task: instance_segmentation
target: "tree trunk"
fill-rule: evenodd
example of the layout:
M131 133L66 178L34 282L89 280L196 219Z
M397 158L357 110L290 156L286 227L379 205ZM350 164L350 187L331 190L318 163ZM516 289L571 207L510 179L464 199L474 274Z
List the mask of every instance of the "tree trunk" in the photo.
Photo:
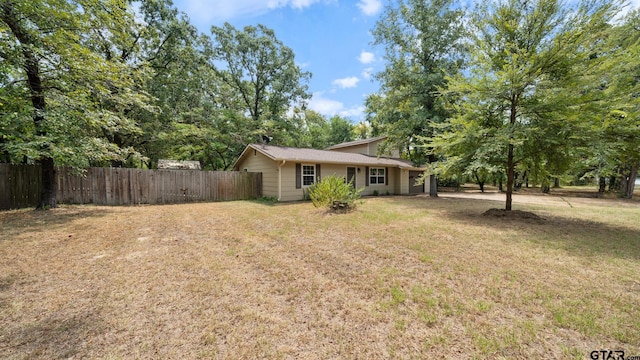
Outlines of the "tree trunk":
M514 146L511 141L513 137L512 133L509 137L508 151L507 158L507 187L506 194L505 211L512 211L512 197L514 188L515 174L514 150ZM510 132L512 132L517 118L517 113L518 95L512 93L511 97L509 125L510 125Z
M20 23L21 16L15 13L12 3L4 2L2 6L1 18L21 45L21 50L24 61L23 68L27 76L27 84L30 93L32 105L34 109L33 121L35 126L36 135L40 137L46 137L47 134L44 128L46 104L39 63L37 56L33 49L36 42L22 26ZM40 200L37 209L46 209L57 206L56 199L56 190L57 192L54 161L50 154L50 144L44 143L41 148L40 162L42 166L42 188Z
M630 180L630 179L627 178L626 170L622 167L621 166L618 172L618 177L617 188L618 196L625 198L627 194L628 184Z
M544 181L542 185L541 186L541 192L546 194L550 193L550 186L548 181Z
M606 188L606 178L602 176L600 176L599 181L599 186L598 193L602 194L605 192Z
M560 181L559 177L555 177L554 180L554 186L552 187L556 188L560 188Z
M481 181L479 177L476 172L474 175L476 179L476 181L480 188L482 194L483 192L484 194L484 181Z
M617 179L616 175L612 175L610 178L609 186L609 190L610 192L614 191L617 183L616 181Z
M437 178L435 174L430 174L429 180L430 182L429 191L430 197L438 197L437 186ZM433 163L437 160L436 159L435 155L431 154L428 157L428 158L429 163Z
M53 158L45 158L40 161L42 172L42 188L39 202L36 209L45 210L57 207L57 198L56 200L57 184L56 182L57 178Z
M513 162L514 154L514 146L510 143L508 146L507 169L507 185L506 196L505 211L512 211L512 197L514 185L515 171L514 160Z
M634 163L631 167L630 175L627 184L625 198L630 199L632 199L635 188L635 182L637 178L638 172L638 163Z

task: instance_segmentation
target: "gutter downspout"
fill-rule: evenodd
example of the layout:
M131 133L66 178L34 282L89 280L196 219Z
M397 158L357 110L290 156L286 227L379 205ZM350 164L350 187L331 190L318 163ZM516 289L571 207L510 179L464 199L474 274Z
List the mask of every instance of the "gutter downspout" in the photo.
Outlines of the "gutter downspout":
M282 169L281 171L282 166L284 166L286 162L286 160L282 160L282 164L281 162L278 166L278 199L276 199L280 202L282 198Z

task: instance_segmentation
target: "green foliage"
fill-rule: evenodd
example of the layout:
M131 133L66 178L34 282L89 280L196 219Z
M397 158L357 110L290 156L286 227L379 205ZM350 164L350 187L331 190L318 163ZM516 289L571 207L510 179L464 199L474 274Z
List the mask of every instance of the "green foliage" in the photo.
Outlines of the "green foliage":
M83 167L94 161L109 161L113 159L139 159L143 157L136 149L113 141L114 134L130 137L139 136L140 129L131 116L131 112L148 112L153 110L146 92L137 85L148 79L148 68L144 65L133 67L111 51L128 42L127 30L136 27L133 9L112 1L76 2L60 0L0 1L0 31L3 39L0 43L0 54L3 64L0 68L0 127L3 131L3 138L0 142L0 155L13 162L34 162L52 158L57 165Z
M307 192L315 207L324 207L336 210L348 210L356 208L356 203L361 196L360 194L365 188L355 189L351 183L347 183L344 178L334 174L325 178L309 187Z
M354 126L349 120L336 115L329 119L330 130L329 135L329 145L333 145L341 143L350 141L354 139Z
M272 196L263 196L259 198L254 201L267 205L272 205L278 202L277 198Z
M376 75L381 84L382 93L369 96L366 103L368 118L372 125L373 135L386 135L388 139L385 150L400 149L403 156L419 164L434 161L429 157L427 141L434 133L434 124L443 122L448 116L448 112L437 89L447 83L446 76L458 73L463 62L464 55L464 42L463 11L450 0L403 0L388 5L372 32L374 36L374 44L384 46L385 51L386 69Z
M496 0L478 6L469 23L471 36L471 55L468 73L450 77L446 87L440 90L448 96L450 106L455 115L445 124L431 143L437 153L443 155L444 161L438 164L438 171L447 175L458 173L473 177L477 174L498 175L502 172L507 174L506 209L510 211L515 175L518 170L529 169L536 178L547 181L550 176L560 176L568 167L574 154L588 142L589 135L583 131L582 121L588 116L585 107L593 99L585 93L584 63L589 60L591 40L607 24L614 12L609 2L592 2L569 5L556 0L533 2L517 0Z
M303 107L310 96L307 83L312 75L303 71L296 65L293 51L278 39L273 30L262 25L246 26L243 30L239 30L226 22L222 27L213 26L211 30L213 37L210 61L217 77L221 80L223 84L234 92L238 107L244 113L248 113L252 120L251 129L256 137L265 133L273 136L275 144L283 140L293 127L292 123L286 120L286 112L293 106ZM214 66L214 62L222 63L223 67Z
M294 125L291 130L289 136L278 140L277 143L285 146L304 147L319 149L323 149L332 145L353 140L355 139L354 125L347 119L336 115L328 119L324 116L312 110L306 110L297 112L289 121Z
M595 116L589 116L585 131L589 134L590 141L589 146L585 147L582 156L575 163L574 171L585 179L599 178L604 186L604 178L609 178L609 190L614 191L624 197L631 198L634 190L634 179L637 175L640 164L640 99L638 95L640 88L640 11L635 10L614 26L606 27L593 41L592 54L585 70L589 80L583 88L588 90L597 100L590 110Z
M0 141L0 162L33 163L81 168L91 166L155 167L159 158L197 160L207 169L229 169L246 144L258 141L264 134L273 136L275 143L287 144L304 137L308 130L298 117L289 115L292 107L303 108L310 95L306 90L310 73L304 72L295 64L293 52L274 36L273 31L261 25L238 31L227 24L222 28L212 28L213 38L198 32L185 15L179 12L169 0L143 0L138 2L103 0L80 1L64 0L0 1ZM56 198L54 181L45 181L48 197Z

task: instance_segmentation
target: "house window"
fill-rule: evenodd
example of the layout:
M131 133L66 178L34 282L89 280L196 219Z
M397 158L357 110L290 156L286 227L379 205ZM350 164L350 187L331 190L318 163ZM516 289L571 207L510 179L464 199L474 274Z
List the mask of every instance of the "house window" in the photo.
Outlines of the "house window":
M302 182L303 186L309 186L315 183L315 170L316 169L315 165L302 165Z
M372 184L385 184L385 179L386 173L385 168L370 168L369 171L369 183Z

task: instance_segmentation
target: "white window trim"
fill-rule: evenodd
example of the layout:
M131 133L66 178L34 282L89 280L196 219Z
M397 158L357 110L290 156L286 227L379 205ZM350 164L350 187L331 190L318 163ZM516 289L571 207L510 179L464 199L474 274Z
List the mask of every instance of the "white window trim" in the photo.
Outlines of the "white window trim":
M316 164L301 164L301 172L300 170L301 176L301 183L303 188L306 188L311 186L316 183ZM311 176L310 174L304 175L304 170L305 166L311 167L313 170L313 180L311 184L306 186L304 180L305 176Z
M369 186L386 186L386 182L388 174L385 167L369 167L369 173L367 174L368 178ZM372 183L371 180L372 176L371 173L373 169L382 169L384 172L384 179L382 183L378 183L376 180L376 183ZM379 175L375 175L376 178L379 178Z

